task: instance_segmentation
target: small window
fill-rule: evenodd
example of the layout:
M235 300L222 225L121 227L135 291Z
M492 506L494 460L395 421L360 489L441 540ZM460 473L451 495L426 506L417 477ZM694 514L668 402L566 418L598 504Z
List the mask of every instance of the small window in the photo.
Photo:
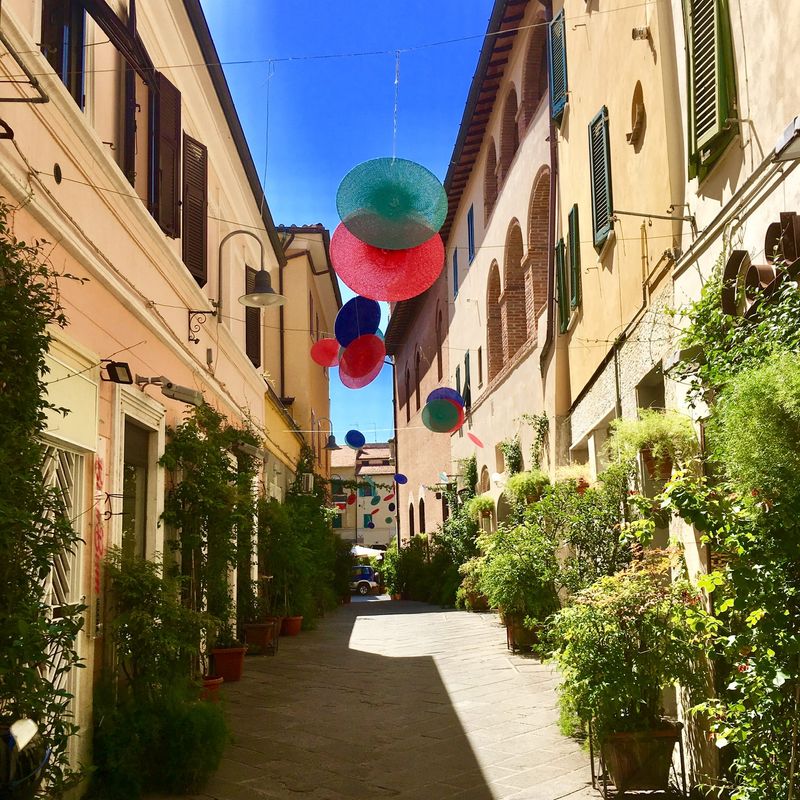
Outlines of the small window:
M474 259L476 251L475 246L474 219L474 207L471 205L468 211L467 217L468 239L468 260L470 265Z
M457 248L453 252L452 264L453 284L453 297L454 299L458 296L459 280L458 267Z
M333 529L342 529L343 525L343 513L338 513L333 517L332 526Z
M556 262L557 298L559 322L559 330L562 334L567 331L569 323L569 302L565 258L565 244L563 238L557 243L555 252Z
M180 165L179 160L182 130L181 125L181 95L177 88L161 73L156 73L157 91L151 94L151 155L149 185L151 213L165 234L172 238L177 238L180 234L179 202L180 198Z
M480 388L483 384L483 366L482 347L479 347L477 351L477 371L478 387Z
M440 308L437 312L436 322L437 368L437 379L441 382L443 375L443 318L442 311Z
M150 494L148 483L148 475L151 465L151 432L126 419L124 425L122 523L122 552L129 557L145 558L147 553L148 507Z
M607 108L603 107L590 123L588 131L589 137L593 238L595 248L600 252L614 226L611 218L613 211L608 114Z
M569 212L568 223L568 247L570 290L570 305L571 309L577 308L581 301L581 269L578 207L576 203Z
M41 49L46 58L79 106L84 107L84 76L85 14L83 4L74 0L43 0L42 15Z
M372 497L374 494L374 489L371 483L366 482L359 485L358 493L360 497Z
M456 365L455 376L456 392L461 394L461 369L460 365Z
M261 367L261 309L256 307L245 307L245 345L246 354L255 368ZM246 293L252 293L255 289L255 284L256 270L248 266L246 269Z
M426 532L425 505L424 499L421 498L419 501L419 530L421 534Z
M418 349L415 358L415 403L417 412L420 408L421 402L421 355Z
M562 9L551 22L549 28L549 47L548 51L549 61L551 115L552 118L560 122L567 102L568 88L566 50L566 36L564 10Z
M369 528L370 524L372 524L372 515L370 514L363 514L363 527L365 528Z

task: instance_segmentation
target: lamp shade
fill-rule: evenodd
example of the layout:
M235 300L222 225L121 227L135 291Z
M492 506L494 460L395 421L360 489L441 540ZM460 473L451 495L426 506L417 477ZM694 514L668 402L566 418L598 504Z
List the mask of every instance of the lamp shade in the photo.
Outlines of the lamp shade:
M286 297L275 292L272 287L269 273L263 268L256 273L254 280L254 288L252 292L249 292L239 297L239 302L245 306L258 308L285 304Z
M326 445L324 447L325 450L331 451L340 450L341 448L336 442L335 436L331 433L328 437Z

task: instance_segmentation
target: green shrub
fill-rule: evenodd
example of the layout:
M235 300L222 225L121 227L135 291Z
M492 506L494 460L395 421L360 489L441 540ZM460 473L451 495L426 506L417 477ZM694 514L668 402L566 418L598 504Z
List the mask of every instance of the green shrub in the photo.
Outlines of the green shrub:
M563 719L570 720L575 714L585 725L591 721L599 737L614 732L648 730L658 726L662 711L662 690L677 683L689 691L698 686L700 652L694 643L689 620L699 597L686 581L670 581L670 561L660 551L649 551L644 560L613 576L606 576L576 595L572 603L561 610L553 620L551 634L557 646L555 657L562 674L560 697Z
M516 503L524 504L539 499L543 491L550 483L548 475L539 469L522 472L513 475L508 479L505 489L509 493Z
M680 465L697 456L699 451L699 444L691 419L685 415L669 410L639 409L639 419L619 418L611 422L612 434L606 445L607 452L611 454L612 460L626 460L635 459L638 453L645 449L649 450L657 465L671 462Z
M776 503L793 515L800 506L800 373L800 356L791 353L772 357L759 367L741 373L733 378L718 398L710 431L710 439L717 459L732 482L742 492Z
M489 495L484 494L475 496L465 502L465 513L472 519L478 523L485 514L494 512L495 506L494 501Z
M524 618L528 617L540 622L558 608L555 580L558 570L556 555L556 542L538 525L527 522L514 526L501 526L496 532L480 536L478 542L484 557L484 562L478 573L478 586L492 607L500 609L506 614Z

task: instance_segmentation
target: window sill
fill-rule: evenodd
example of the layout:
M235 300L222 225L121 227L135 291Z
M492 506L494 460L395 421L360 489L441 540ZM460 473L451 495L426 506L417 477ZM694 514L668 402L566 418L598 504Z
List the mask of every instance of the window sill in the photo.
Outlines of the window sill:
M613 247L616 240L615 230L612 228L598 252L598 262L603 263Z

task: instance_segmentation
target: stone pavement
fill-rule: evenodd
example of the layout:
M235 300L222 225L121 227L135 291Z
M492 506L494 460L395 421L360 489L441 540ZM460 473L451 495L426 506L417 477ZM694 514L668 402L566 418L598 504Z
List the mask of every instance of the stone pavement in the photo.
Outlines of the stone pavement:
M473 614L408 602L377 602L353 602L322 620L317 630L281 640L278 655L247 657L243 681L224 687L224 702L235 740L228 746L221 769L195 800L237 800L267 798L325 800L397 798L401 800L543 800L599 798L590 785L588 755L558 733L554 673L530 657L509 654L505 647L505 633L494 614Z

